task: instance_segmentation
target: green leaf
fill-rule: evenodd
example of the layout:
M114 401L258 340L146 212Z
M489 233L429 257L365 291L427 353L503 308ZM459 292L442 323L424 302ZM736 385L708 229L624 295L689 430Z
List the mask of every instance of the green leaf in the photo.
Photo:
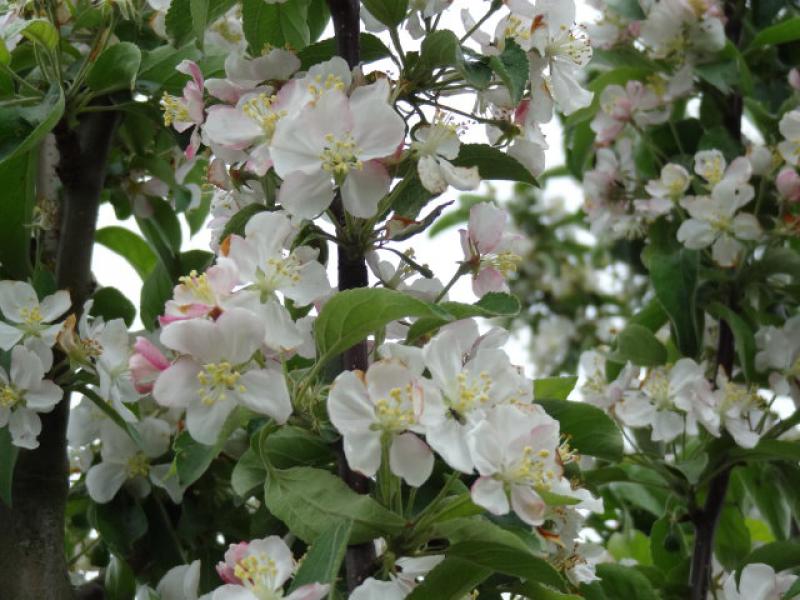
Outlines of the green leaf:
M800 562L800 543L787 541L779 541L768 544L759 547L754 550L742 561L742 565L754 563L763 563L772 567L776 572L796 567Z
M559 592L535 582L526 582L515 588L515 591L522 593L530 600L585 600L581 597L573 594L566 594Z
M789 537L792 519L791 510L780 487L776 488L775 484L781 480L781 475L774 465L759 462L745 467L738 467L733 471L743 483L747 493L755 504L760 514L768 524L772 539L766 541L785 540Z
M457 66L464 62L463 55L458 37L451 30L438 30L430 33L422 41L419 60L415 67L415 72L421 75L429 75L432 70L439 67Z
M336 293L323 307L315 324L315 333L320 360L328 359L355 345L369 335L393 321L408 317L425 317L442 318L442 310L412 296L384 288L360 288Z
M434 530L434 537L443 537L448 539L451 544L457 544L469 542L480 543L490 543L513 549L520 552L530 552L531 550L524 540L514 533L505 529L481 515L467 518L457 518L437 523Z
M771 45L779 45L795 41L800 39L800 17L795 16L775 25L763 29L757 34L749 45L748 50Z
M335 38L329 38L307 46L298 53L298 57L301 61L301 70L307 70L314 65L328 60L337 54ZM363 32L359 34L360 56L361 62L365 64L386 58L390 56L391 52L387 46L376 36L371 34Z
M631 362L636 365L643 366L656 366L663 365L667 359L667 349L648 328L637 324L629 324L617 337L615 351L608 357L615 362L622 363Z
M178 256L181 248L182 238L180 223L172 207L166 201L150 198L150 205L153 213L147 218L136 217L136 222L144 236L156 253L161 263L170 275L174 279L184 274L181 267Z
M310 40L313 42L317 41L324 32L331 19L331 15L327 5L326 0L311 0L308 9L308 22L310 33Z
M22 29L21 33L24 37L33 42L41 45L49 51L55 50L58 45L59 39L59 35L57 31L50 21L43 19L33 19Z
M740 365L748 382L752 381L757 376L755 368L755 361L756 347L755 336L751 327L744 319L728 307L716 301L706 308L707 312L716 318L724 320L733 332L735 340L735 347Z
M503 316L513 316L519 314L520 304L517 298L509 294L497 292L492 292L485 295L475 304L468 304L453 302L445 302L438 305L449 314L448 318L422 318L417 320L409 329L406 342L410 343L452 321L474 317L480 317L491 318Z
M750 449L740 448L736 448L731 451L732 458L742 458L753 461L770 460L784 460L792 462L796 462L800 461L800 443L786 440L761 439L755 448Z
M576 377L548 377L534 380L534 398L537 400L566 400L569 395L574 388L578 378Z
M612 419L602 410L592 405L579 402L556 400L536 400L549 415L560 422L560 427L561 434L567 436L571 446L580 453L612 461L617 461L622 457L624 445L621 432Z
M414 588L412 592L407 596L407 600L457 599L464 597L493 573L491 569L479 566L472 562L455 557L448 556L427 574L421 584Z
M782 596L782 600L791 600L796 599L797 596L800 596L800 579L797 579L787 592Z
M214 445L201 444L192 438L188 431L181 432L174 441L173 448L175 452L174 462L180 485L186 488L199 479L222 450L232 432L246 422L246 415L238 408L228 416L222 428Z
M644 20L646 16L637 0L607 0L607 5L609 9L626 18L632 20Z
M722 511L714 539L714 555L727 570L734 570L747 556L751 548L750 533L744 522L744 517L740 509L733 505L726 505Z
M90 524L97 532L110 551L119 556L126 556L130 554L135 541L139 539L147 532L148 526L147 518L141 506L129 494L117 494L109 503L103 504L90 503L87 513L87 517Z
M699 254L695 251L682 249L677 252L664 252L654 251L648 256L647 265L656 296L669 316L672 323L677 345L683 356L694 357L699 351L702 337L696 315L696 291L698 279Z
M172 37L175 47L180 48L192 40L198 33L199 22L195 21L194 11L199 11L199 7L193 10L192 0L172 0L165 19L166 32ZM235 0L207 0L206 15L205 19L206 23L212 23L234 5ZM156 77L153 81L164 81ZM208 78L209 73L205 69L204 72ZM201 13L198 12L198 19Z
M313 543L334 521L352 520L353 528L349 542L353 544L368 542L378 537L397 535L406 528L405 519L383 507L369 496L356 493L347 486L343 480L327 471L306 467L295 467L285 470L269 469L265 490L265 503L268 510L287 525L292 532L307 543Z
M398 26L405 18L408 11L408 0L363 0L362 4L378 21L391 28Z
M499 55L489 57L489 65L499 77L509 91L513 105L520 103L530 76L530 65L526 52L511 38L507 38L503 52Z
M454 166L467 167L477 166L481 177L488 180L505 180L537 185L537 181L529 171L518 160L491 146L484 144L462 144L457 158L453 162Z
M7 426L0 429L0 500L8 506L12 506L12 497L13 475L18 453L18 448L12 442L10 433Z
M268 209L263 205L258 203L245 206L231 217L226 224L220 237L220 241L223 241L231 235L238 235L243 237L247 222L255 215Z
M142 57L140 49L134 44L127 42L120 42L105 49L90 68L86 81L89 88L97 94L120 90L129 90L133 89L141 63Z
M105 571L104 584L104 588L105 595L108 600L128 600L134 597L136 590L136 584L134 575L130 566L124 560L113 554Z
M159 261L144 281L141 289L140 302L140 314L142 322L146 329L151 331L155 330L158 324L156 319L163 313L165 304L172 294L173 282L171 277L163 265Z
M199 47L203 48L203 43L205 31L208 25L209 9L209 0L190 0L190 10L193 32Z
M3 191L3 199L0 203L0 277L21 280L27 279L31 271L30 255L31 233L30 225L36 200L34 185L37 166L36 153L31 152L19 154L8 160L0 162L0 187Z
M310 43L310 30L307 22L308 0L290 0L281 4L268 4L262 0L242 0L242 8L243 30L252 53L259 56L267 46L282 47L287 47L296 51L301 50Z
M350 519L345 521L334 522L324 531L317 538L304 558L295 576L289 589L289 594L304 585L315 583L329 584L333 589L344 558L349 540L352 533L353 523Z
M561 590L565 590L565 583L560 574L545 560L536 556L528 550L520 550L504 545L491 542L462 542L452 546L445 552L448 557L460 558L478 567L487 569L507 575L552 586Z
M635 559L639 564L648 565L652 564L650 553L650 541L646 535L637 529L629 529L626 531L616 532L611 535L607 543L607 548L610 554L618 561L625 559Z
M15 158L32 149L54 128L63 115L65 104L63 92L60 87L53 86L41 101L31 106L20 106L0 107L0 165Z
M296 426L284 425L276 431L266 428L261 429L257 445L262 464L271 465L279 469L283 469L300 466L323 466L333 463L335 459L330 447L323 439L309 431Z
M597 575L601 578L600 585L609 599L642 600L659 600L659 596L654 589L648 578L636 569L615 564L598 564L597 569Z
M92 297L94 301L90 313L94 316L101 316L106 322L116 318L122 318L129 328L132 324L136 315L136 308L134 304L116 288L112 287L102 287L95 291Z
M686 541L679 525L673 522L669 516L663 516L653 524L650 534L650 552L653 564L666 574L683 563L688 555Z
M248 497L253 490L263 485L266 479L267 470L259 456L251 447L240 457L231 475L231 485L235 493L244 498Z
M151 273L158 259L149 246L139 235L125 228L118 226L110 226L98 230L95 235L95 241L124 258L136 271L143 280Z

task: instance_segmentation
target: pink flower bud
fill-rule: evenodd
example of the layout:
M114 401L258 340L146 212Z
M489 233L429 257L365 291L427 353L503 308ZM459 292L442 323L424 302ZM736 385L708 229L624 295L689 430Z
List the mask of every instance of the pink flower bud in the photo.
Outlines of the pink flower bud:
M788 81L791 86L796 90L800 91L800 71L798 68L794 68L789 71Z
M800 202L800 177L794 169L788 167L781 170L776 179L776 185L779 192L788 202Z
M160 373L169 367L170 363L160 350L151 342L143 337L137 337L134 347L134 351L129 360L129 367L131 371L135 389L140 393L149 393L153 388L155 381Z
M235 574L235 567L245 556L249 546L248 542L241 542L238 544L231 544L225 553L224 557L224 561L219 562L216 566L216 570L221 579L226 583L237 585L243 585L243 583Z

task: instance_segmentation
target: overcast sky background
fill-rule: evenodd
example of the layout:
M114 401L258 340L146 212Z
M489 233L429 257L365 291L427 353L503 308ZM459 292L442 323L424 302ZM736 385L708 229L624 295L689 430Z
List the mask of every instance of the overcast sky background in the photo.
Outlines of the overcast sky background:
M448 281L456 267L456 263L463 258L459 242L457 227L439 234L433 240L425 234L413 238L409 245L414 247L418 261L429 265L438 278ZM96 245L94 250L93 269L100 285L117 287L138 307L141 288L141 281L136 273L124 259L100 245ZM464 0L455 0L442 19L440 28L448 28L460 35L465 31L460 19L461 9L471 5L477 19L481 15L487 3ZM567 178L550 179L546 191L547 196L562 197L568 207L577 207L582 201L582 192L575 182ZM527 348L530 340L530 331L519 331L510 339L507 349L514 363L524 367L528 374L532 376L533 370ZM562 165L564 161L560 127L555 119L543 127L549 146L547 153L547 168ZM139 232L134 220L118 221L111 206L106 203L101 206L98 227L117 225ZM185 249L209 249L210 234L205 228L190 238L188 228L184 227L183 236ZM468 277L462 279L450 292L450 299L465 302L476 301ZM462 137L463 142L484 142L483 126L473 124ZM583 0L577 0L578 23L590 21L596 12ZM512 187L501 183L495 185L499 191L498 196L500 200L509 199ZM437 200L436 204L458 199L459 192L450 189ZM450 104L467 109L471 108L471 100L447 99ZM378 69L391 71L392 63L385 64L375 63L366 67L367 71ZM403 35L404 48L408 49L419 45L407 35ZM330 265L331 281L335 285L335 253L331 253L333 260ZM496 19L483 27L488 31L493 30ZM133 328L142 328L138 315ZM322 37L333 35L331 30ZM391 255L384 253L386 258Z

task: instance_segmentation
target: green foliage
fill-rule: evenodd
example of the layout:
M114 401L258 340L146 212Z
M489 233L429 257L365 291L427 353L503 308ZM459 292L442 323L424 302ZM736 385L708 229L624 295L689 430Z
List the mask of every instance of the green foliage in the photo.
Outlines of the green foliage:
M136 583L133 571L129 565L123 560L117 556L112 556L105 572L104 583L105 596L110 600L127 600L133 597L136 591Z
M47 93L41 101L31 106L18 105L6 106L0 106L0 167L31 150L53 129L64 113L65 103L63 91L59 87L53 86Z
M621 364L628 362L642 366L659 366L665 364L667 357L667 349L648 328L631 322L618 336L616 342L616 350L609 358Z
M93 64L87 76L87 85L98 95L120 90L132 90L141 65L142 57L140 49L134 44L126 42L121 42L105 49Z
M136 315L136 306L117 289L109 286L100 288L94 293L92 297L94 301L92 307L91 314L94 316L100 316L107 321L117 318L122 318L128 328L132 325Z
M14 157L0 162L0 185L4 191L4 198L0 206L0 272L6 277L22 280L28 277L31 270L30 257L31 236L29 226L32 220L35 197L33 180L36 169L36 162L34 153L21 153Z
M309 45L298 52L298 57L301 61L301 69L306 70L315 64L326 61L336 55L336 42L335 38L328 38ZM362 62L366 64L377 61L390 56L391 52L381 40L374 35L367 33L360 33L359 38L360 54Z
M621 432L615 423L603 411L596 407L585 403L557 400L542 399L537 401L552 417L559 421L561 428L561 434L567 437L571 446L580 453L612 461L620 460L623 452L623 442Z
M408 11L408 0L363 0L364 7L377 19L382 23L391 28L399 25L405 18Z
M497 149L485 144L462 144L458 157L453 161L454 165L464 167L477 167L482 178L490 180L505 180L537 185L536 179L531 174L520 162Z
M534 397L537 401L542 400L561 400L565 401L574 388L578 378L576 377L548 377L534 380Z
M151 273L158 259L147 243L135 233L125 228L118 226L109 226L95 231L95 241L123 257L136 271L143 280Z
M489 57L489 65L508 89L513 103L516 104L521 100L529 78L530 67L527 54L513 39L509 38L505 42L505 46L501 54Z
M266 46L282 47L288 46L296 51L302 50L311 42L311 36L308 21L308 12L309 0L292 0L279 4L268 4L261 0L243 0L242 4L244 33L251 50L254 54L259 55Z
M338 522L334 522L316 538L309 551L306 555L292 582L289 593L304 585L314 583L330 584L334 586L344 558L348 543L352 533L353 523L349 519Z

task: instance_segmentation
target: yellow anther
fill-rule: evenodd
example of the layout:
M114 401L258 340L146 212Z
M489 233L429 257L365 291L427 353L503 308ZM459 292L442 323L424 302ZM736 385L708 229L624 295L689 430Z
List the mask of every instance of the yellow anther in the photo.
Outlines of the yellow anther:
M643 388L647 396L651 398L656 406L661 409L667 409L672 408L672 400L670 396L670 392L669 379L666 371L661 368L653 370L649 373L645 382Z
M261 93L245 102L242 108L244 114L257 122L269 139L274 133L277 124L279 120L289 113L285 110L275 110L273 106L278 96Z
M36 327L40 325L43 321L43 317L40 310L39 306L35 306L30 308L25 307L20 310L20 315L22 318L24 323L30 327Z
M533 447L525 446L521 457L510 471L502 478L509 482L516 483L522 483L537 488L547 490L551 489L553 480L557 477L551 466L551 462L544 461L552 455L549 451L545 450L534 451Z
M311 83L309 83L308 88L309 93L317 100L325 91L332 90L345 91L345 86L344 81L338 76L332 73L327 75L324 82L321 75L316 75Z
M231 28L229 22L223 18L222 20L218 21L209 28L217 33L225 40L233 44L240 42L243 39L241 34Z
M246 391L243 385L238 383L241 375L230 362L225 361L220 363L212 363L204 365L202 370L197 375L197 379L200 385L199 393L202 401L205 405L211 405L218 401L223 400L228 396L226 392L233 391L242 392Z
M322 163L322 169L335 177L340 176L345 176L350 170L354 169L359 170L363 169L363 162L357 158L361 151L357 146L351 135L348 133L342 138L337 138L332 134L328 134L324 137L328 145L322 152L319 157Z
M494 268L498 271L505 277L516 272L519 265L522 261L522 257L510 251L505 251L498 254L493 254L487 255L481 258L481 263L486 266Z
M243 584L247 588L257 593L257 597L270 599L282 596L274 596L274 592L272 583L277 575L277 566L274 560L262 553L257 555L249 555L240 560L234 567L234 574Z
M464 415L468 413L476 407L487 403L490 399L489 393L491 389L493 382L488 373L482 372L476 377L471 378L463 372L458 374L457 379L457 387L455 397L449 399L450 408L460 415Z
M179 281L186 291L198 299L205 301L208 304L214 304L216 299L209 283L207 275L205 273L198 275L197 270L192 270L189 275L180 277Z
M164 120L165 126L170 126L174 123L179 122L186 122L190 120L188 108L183 99L169 94L165 92L162 97L160 104L164 112Z
M387 397L375 401L375 412L378 422L378 428L387 431L397 432L406 430L412 425L416 423L417 418L414 409L414 389L412 383L402 387L397 387L390 390Z
M2 385L0 388L0 407L8 409L12 408L22 401L22 394L12 386L8 385Z
M127 465L127 470L128 478L134 478L139 476L144 477L148 476L150 469L149 460L141 451L129 459Z

